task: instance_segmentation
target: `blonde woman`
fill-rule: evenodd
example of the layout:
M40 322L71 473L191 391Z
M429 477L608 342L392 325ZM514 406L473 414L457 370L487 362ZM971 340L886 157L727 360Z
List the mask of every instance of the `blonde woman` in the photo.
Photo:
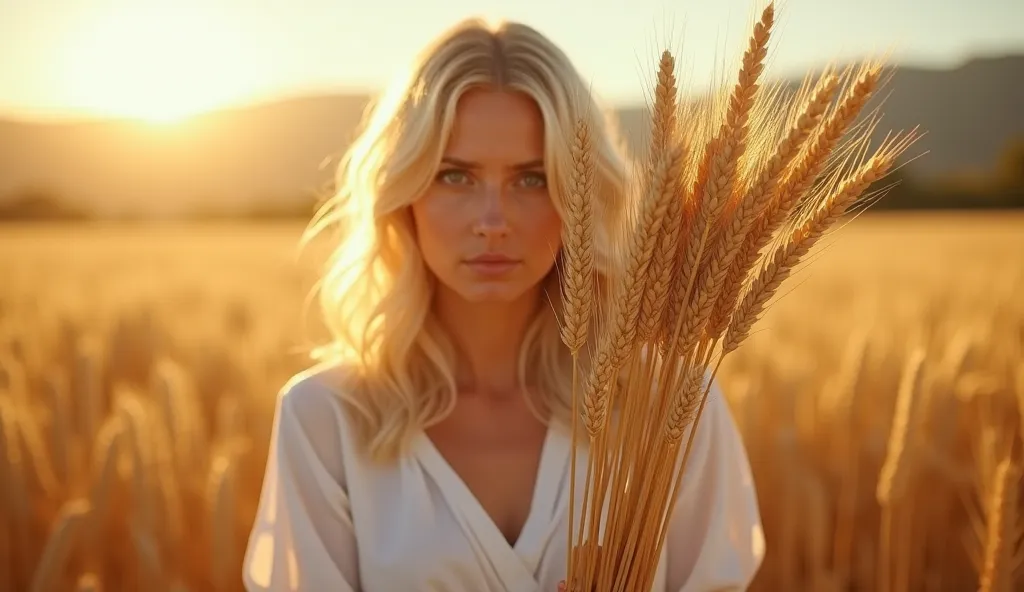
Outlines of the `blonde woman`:
M311 227L316 231L338 226L341 239L321 286L324 316L334 338L320 365L290 380L279 399L260 503L244 560L244 582L249 591L374 592L437 591L554 592L565 577L570 438L567 426L572 362L557 333L558 279L562 203L557 188L565 172L565 142L577 117L590 117L598 155L599 266L606 272L623 217L627 165L587 85L561 50L532 28L511 22L492 27L472 19L450 29L420 55L406 76L383 96L340 169L338 194ZM745 451L720 392L712 390L665 549L656 589L687 592L746 588L763 560L760 518ZM586 462L581 462L576 491L581 493Z

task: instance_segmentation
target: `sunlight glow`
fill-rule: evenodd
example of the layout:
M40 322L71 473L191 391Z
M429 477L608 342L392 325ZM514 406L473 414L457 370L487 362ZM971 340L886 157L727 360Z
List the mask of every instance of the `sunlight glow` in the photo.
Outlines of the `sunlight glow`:
M248 98L255 92L258 81L255 68L245 55L245 43L229 20L206 12L190 12L168 3L156 6L149 4L130 9L110 10L79 30L66 44L62 84L69 101L78 109L95 115L134 118L158 124L175 123L202 112Z

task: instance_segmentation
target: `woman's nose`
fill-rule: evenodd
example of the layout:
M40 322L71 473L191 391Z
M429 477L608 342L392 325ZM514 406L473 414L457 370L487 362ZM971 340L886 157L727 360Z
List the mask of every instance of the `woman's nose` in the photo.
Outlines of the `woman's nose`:
M508 219L505 210L505 205L501 188L487 188L481 198L482 205L476 221L474 230L476 234L490 238L505 236L509 231Z

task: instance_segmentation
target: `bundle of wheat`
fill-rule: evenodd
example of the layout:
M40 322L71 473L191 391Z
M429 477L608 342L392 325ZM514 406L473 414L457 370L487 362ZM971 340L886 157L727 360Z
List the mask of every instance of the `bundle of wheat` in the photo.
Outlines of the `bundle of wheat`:
M816 241L864 196L868 187L891 171L897 159L915 140L915 132L890 137L871 153L868 143L875 121L855 124L866 103L882 84L882 65L869 60L838 75L830 68L783 106L781 87L765 93L760 82L775 16L774 4L768 4L755 26L736 83L720 105L713 100L681 107L675 75L675 57L666 50L661 57L653 108L649 149L635 177L639 207L623 258L622 274L611 288L608 310L595 310L590 200L593 179L587 121L578 121L573 146L573 170L568 180L564 243L562 339L574 356L572 473L576 471L578 450L586 446L589 460L580 508L574 488L570 493L569 522L579 526L569 536L568 590L650 590L696 429L721 360L741 344L771 298ZM597 338L585 372L580 362L593 321Z

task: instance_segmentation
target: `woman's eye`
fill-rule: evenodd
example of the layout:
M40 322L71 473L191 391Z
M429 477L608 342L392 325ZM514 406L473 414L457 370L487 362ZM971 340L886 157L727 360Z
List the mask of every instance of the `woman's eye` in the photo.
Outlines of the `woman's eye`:
M436 179L441 182L446 184L455 185L465 184L469 182L469 176L464 171L453 169L441 170L437 175Z
M527 188L543 188L547 186L547 180L545 174L537 172L528 172L523 174L519 181L519 184Z

